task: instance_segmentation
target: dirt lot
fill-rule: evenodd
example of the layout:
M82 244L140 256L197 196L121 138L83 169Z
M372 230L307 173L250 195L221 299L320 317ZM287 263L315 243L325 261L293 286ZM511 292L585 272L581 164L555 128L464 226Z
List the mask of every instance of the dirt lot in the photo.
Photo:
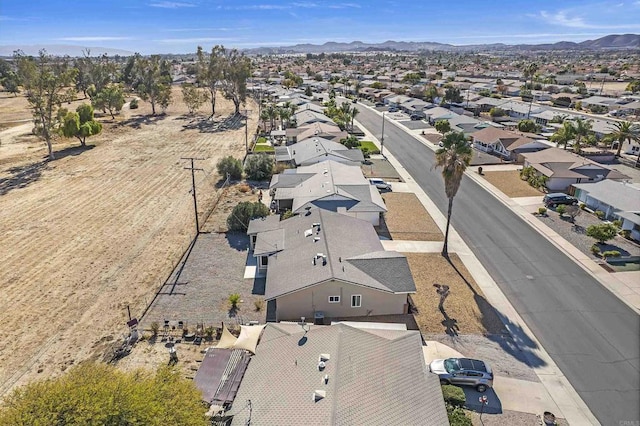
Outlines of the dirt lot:
M382 195L388 210L385 216L385 223L388 231L392 239L397 240L430 241L443 241L444 238L440 230L418 199L414 193L393 193L389 192Z
M471 275L456 254L450 254L451 264L438 253L404 253L407 257L417 289L416 294L412 298L418 310L414 316L421 332L425 334L444 333L451 335L464 334L499 334L503 332L504 327L495 311L487 301ZM438 309L439 298L433 284L447 284L450 288L450 294L445 300L443 312Z
M542 192L532 187L525 181L520 178L518 171L513 170L511 171L499 171L483 172L482 177L501 191L510 198L522 197L539 196L545 195Z
M79 150L77 140L67 140L56 142L57 160L47 163L45 144L28 135L31 123L0 132L0 225L2 266L0 273L2 321L0 325L0 395L17 385L34 378L51 376L82 360L101 357L111 341L123 333L129 305L133 316L139 315L170 273L194 235L193 210L190 175L180 157L204 157L195 165L205 170L196 174L200 215L208 211L218 190L215 164L220 157L230 155L240 158L244 155L245 133L242 120L225 120L234 111L231 103L219 98L216 118L205 125L186 117L178 89L174 93L175 104L169 107L166 115L148 116L151 108L144 102L138 110L126 110L115 120L103 119L103 134L86 140L91 147ZM15 112L15 100L0 99L0 116L18 120L28 118L31 114ZM250 127L256 123L257 108L253 108Z

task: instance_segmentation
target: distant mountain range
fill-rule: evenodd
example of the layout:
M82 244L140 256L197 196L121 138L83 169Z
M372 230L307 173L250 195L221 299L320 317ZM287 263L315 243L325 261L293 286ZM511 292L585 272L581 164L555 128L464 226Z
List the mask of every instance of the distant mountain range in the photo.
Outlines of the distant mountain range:
M119 55L122 56L130 56L135 53L126 50L101 47L92 47L58 44L54 45L8 45L0 46L0 56L12 56L15 50L21 50L27 55L38 55L38 53L42 48L46 49L47 53L56 56L69 56L73 57L82 56L84 50L89 49L92 56L101 55L106 53L109 56Z
M640 49L640 34L625 34L623 35L610 35L594 40L587 40L580 43L564 41L551 44L538 44L534 45L526 44L509 45L501 43L491 44L463 45L459 46L448 44L428 42L386 41L382 43L366 43L359 41L355 41L348 43L328 42L321 45L307 44L300 44L292 46L278 47L263 47L245 50L245 52L253 54L294 53L325 53L348 52L383 51L393 50L398 51L420 51L429 50L452 51L487 50L583 50L606 49Z

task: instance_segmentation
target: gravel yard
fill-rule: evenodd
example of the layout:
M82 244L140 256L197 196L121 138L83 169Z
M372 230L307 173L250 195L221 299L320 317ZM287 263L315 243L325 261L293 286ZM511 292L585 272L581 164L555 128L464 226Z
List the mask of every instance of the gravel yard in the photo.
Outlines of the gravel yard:
M571 223L567 217L560 218L559 214L549 208L547 216L538 216L539 219L575 247L595 260L601 260L601 258L593 255L590 250L596 240L586 235L586 229L591 225L602 223L603 222L594 215L584 211L575 218L575 224ZM610 250L615 250L620 251L623 256L636 256L640 255L640 246L629 241L620 236L616 236L614 239L609 241L608 244L601 246L601 251Z
M528 413L506 410L499 414L488 414L486 413L482 415L482 420L480 420L480 414L476 412L471 412L472 424L475 426L502 426L506 425L531 426L541 426L541 418L537 415ZM556 424L559 426L566 426L570 424L565 420L560 418L556 418Z
M360 166L365 177L368 178L374 177L392 181L402 181L398 173L395 169L389 162L389 161L380 155L375 155Z
M416 294L411 296L417 310L414 316L422 334L438 334L445 335L472 334L487 335L504 333L504 327L493 307L487 302L479 288L456 254L450 254L451 264L438 253L405 253L417 288ZM450 294L445 302L443 312L438 309L439 298L433 285L437 283L449 285L450 289Z
M386 227L392 239L397 240L426 241L443 241L443 235L438 227L415 194L411 193L395 193L389 192L382 195L388 210L385 216Z
M483 178L493 185L510 198L536 196L543 195L543 193L531 186L525 181L520 178L518 171L512 170L510 171L499 171L483 172Z

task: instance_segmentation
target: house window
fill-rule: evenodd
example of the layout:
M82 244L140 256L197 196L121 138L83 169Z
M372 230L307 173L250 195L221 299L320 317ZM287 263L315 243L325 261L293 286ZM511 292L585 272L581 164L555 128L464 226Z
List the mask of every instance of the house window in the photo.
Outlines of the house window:
M352 295L351 298L351 307L361 307L361 295Z
M340 303L340 296L338 295L336 296L329 296L328 299L329 303Z
M261 266L267 266L268 264L268 257L266 256L261 256L260 259Z

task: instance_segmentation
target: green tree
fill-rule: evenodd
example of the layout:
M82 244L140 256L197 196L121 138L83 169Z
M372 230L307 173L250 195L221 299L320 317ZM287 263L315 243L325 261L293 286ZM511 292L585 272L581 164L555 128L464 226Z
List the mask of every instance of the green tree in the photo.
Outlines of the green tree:
M120 83L109 83L91 99L93 107L103 110L107 110L113 119L115 118L115 114L120 112L125 102L124 92Z
M430 102L435 102L435 100L439 95L438 90L436 86L431 84L426 87L424 95L426 100Z
M616 236L618 232L618 228L614 224L610 223L602 223L600 224L590 225L586 231L586 235L593 238L597 240L599 244L603 244L607 241L612 239Z
M613 123L613 132L609 135L613 138L618 141L616 156L619 157L621 153L622 146L625 140L630 143L633 141L640 142L640 124L634 123L627 121L622 122L617 122Z
M376 81L370 85L371 88L376 89L384 89L385 87L385 86L382 82L378 81Z
M153 55L149 58L138 57L135 67L137 77L134 85L135 89L142 99L149 102L152 108L152 114L156 115L156 105L159 105L164 111L171 102L171 77L169 71L169 64L166 60L162 60L159 55Z
M631 91L629 92L635 93L640 92L640 80L634 80L630 82L629 82L627 86L626 87L626 91Z
M102 129L102 124L94 119L94 111L92 106L88 104L83 104L77 107L76 112L67 111L66 109L62 108L59 110L60 118L62 125L60 129L61 135L68 138L74 137L78 138L82 146L86 146L86 138L101 133Z
M312 91L311 86L307 86L305 89L305 96L310 97L314 96Z
M220 159L216 165L217 170L220 175L225 178L228 174L232 179L241 179L242 175L242 162L232 156L228 156Z
M496 107L494 107L490 109L489 114L492 117L502 117L506 115L506 113L502 108Z
M261 202L242 202L236 205L227 219L227 225L230 230L235 231L240 231L247 232L250 220L268 216L270 212L268 207Z
M223 72L222 89L223 95L234 103L235 109L235 114L240 114L240 105L246 102L247 88L247 81L251 72L251 62L249 58L239 52L235 48L226 54Z
M436 167L441 167L445 185L445 193L448 199L447 223L443 248L442 255L448 258L448 240L450 223L454 198L458 190L465 170L470 163L472 156L472 149L462 132L449 132L442 139L443 146L436 151Z
M264 153L262 153L255 155L251 155L246 158L245 171L248 180L264 180L269 178L272 176L274 163L273 157Z
M551 141L556 143L558 146L562 145L566 149L568 143L573 139L574 135L574 128L570 121L565 120L562 127L557 130L550 138Z
M530 119L527 119L519 121L517 127L519 131L529 133L536 133L539 129L538 125L532 120Z
M444 98L446 102L447 101L451 103L460 103L464 100L461 94L460 89L454 87L450 87L445 90L445 94Z
M188 83L184 83L181 85L182 91L183 100L189 111L189 114L194 114L208 99L208 94L202 91L192 84Z
M203 50L201 46L198 46L197 51L198 64L197 71L197 80L199 85L208 89L212 110L211 117L215 115L216 100L216 96L222 80L225 60L225 50L223 46L217 45L212 48L211 53L207 55Z
M34 117L35 131L47 144L49 158L54 159L52 144L52 137L56 133L59 122L58 110L63 102L71 100L75 93L74 86L76 70L70 67L66 59L48 55L45 50L40 50L38 58L26 57L20 52L15 53L15 58L18 68L18 75L23 83L23 87Z
M580 153L582 145L583 139L587 138L591 131L592 125L590 120L586 120L582 118L576 118L572 124L573 128L573 134L575 138L573 148L576 153Z
M435 127L436 131L437 131L443 135L451 131L451 126L449 121L445 119L441 120L437 120L435 124Z
M340 140L340 143L349 149L359 147L360 143L357 137L353 135L351 135L347 137Z
M206 407L201 403L202 395L191 380L184 379L178 371L164 366L154 373L141 370L130 372L124 372L105 364L86 363L74 368L64 375L54 379L35 382L18 388L6 398L0 409L0 424L16 426L62 425L143 425L156 426L167 425L204 426L208 424L205 417Z
M20 79L17 73L12 71L8 71L4 76L0 78L0 83L4 88L8 92L17 96L18 93L20 93Z

